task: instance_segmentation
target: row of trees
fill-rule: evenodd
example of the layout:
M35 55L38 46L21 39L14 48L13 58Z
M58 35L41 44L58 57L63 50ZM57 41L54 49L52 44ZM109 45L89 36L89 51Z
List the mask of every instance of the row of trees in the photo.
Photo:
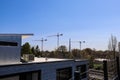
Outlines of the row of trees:
M34 46L31 46L28 42L24 44L23 44L21 52L23 54L21 55L26 54L32 54L36 56L37 57L45 57L58 58L62 58L77 59L88 59L90 62L90 67L93 67L93 62L95 58L104 58L111 59L115 58L117 51L116 53L117 41L116 37L111 35L111 38L109 39L108 50L104 51L100 50L101 51L97 51L94 49L87 48L82 50L76 49L72 49L70 52L68 51L66 46L64 45L62 45L55 50L53 51L40 51L39 47L38 45L33 47Z
M49 57L64 58L75 58L79 59L83 58L84 59L88 59L92 57L95 58L107 58L108 59L115 58L116 52L117 54L116 50L116 43L113 41L111 41L115 43L115 44L111 43L113 44L109 43L108 47L110 49L105 51L100 50L102 51L97 51L94 49L87 48L82 50L76 49L72 49L71 52L68 51L66 46L65 45L61 45L59 48L54 51L40 51L39 46L38 45L33 47L27 42L28 43L23 44L21 52L23 54L21 55L26 54L33 54L37 57L41 57L39 56L44 57Z
M72 49L71 52L68 51L66 46L65 45L61 45L59 48L54 51L43 51L45 52L41 51L40 50L38 45L33 47L31 47L31 46L28 42L24 44L23 44L22 48L21 52L22 50L22 55L25 54L32 54L36 56L37 57L43 57L56 58L60 58L75 59L88 59L90 63L90 67L93 67L93 62L95 58L108 58L108 59L112 57L113 57L113 55L112 51L107 50L105 51L97 51L94 49L87 48L82 50L76 49Z
M85 58L88 56L86 55L91 55L93 53L92 49L88 48L85 49L80 51L79 49L72 49L71 52L68 52L67 47L63 45L62 44L59 48L54 51L40 51L38 44L37 46L31 47L31 45L27 42L28 43L23 44L21 52L23 54L21 55L26 54L33 54L37 57L41 56L42 57L46 57L44 56L50 57L65 58Z
M21 55L26 54L32 54L36 56L37 57L41 55L41 53L38 45L34 47L30 47L32 46L27 42L24 44L23 45L21 49Z

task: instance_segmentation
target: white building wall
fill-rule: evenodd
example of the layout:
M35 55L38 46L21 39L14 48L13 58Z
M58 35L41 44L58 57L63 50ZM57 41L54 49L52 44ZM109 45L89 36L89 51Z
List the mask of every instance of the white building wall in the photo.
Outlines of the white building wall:
M0 65L7 64L12 64L20 62L20 55L21 51L20 53L21 47L21 36L0 36L0 41L13 42L17 42L18 44L18 46L4 46L0 45Z

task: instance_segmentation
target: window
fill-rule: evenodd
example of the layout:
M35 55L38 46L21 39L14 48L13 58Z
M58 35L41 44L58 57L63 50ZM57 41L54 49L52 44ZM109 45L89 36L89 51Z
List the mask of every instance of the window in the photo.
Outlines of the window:
M41 80L41 71L40 70L38 71L34 71L21 73L13 74L2 76L0 76L0 80Z
M57 70L56 73L57 71L56 77L57 75L57 79L55 80L68 80L72 78L72 68L70 67L66 68L58 69Z
M16 42L12 42L0 41L0 46L17 46L19 44Z
M87 70L86 72L87 68L86 70L86 65L79 65L81 66L77 66L77 71L80 71L80 76L81 74L80 78L82 79L87 77Z
M0 80L19 80L19 76L7 76L5 77L0 77Z
M30 72L28 73L24 73L20 74L20 80L32 80L32 73Z
M33 72L29 72L21 73L20 76L20 80L41 80L41 72L39 71L35 71Z

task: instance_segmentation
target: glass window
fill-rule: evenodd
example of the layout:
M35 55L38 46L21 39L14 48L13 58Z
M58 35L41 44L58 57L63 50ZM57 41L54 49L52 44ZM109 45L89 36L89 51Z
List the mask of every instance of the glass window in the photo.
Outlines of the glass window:
M7 76L9 77L0 78L0 80L19 80L19 76Z
M10 42L4 41L0 41L0 46L17 46L19 44L16 42Z
M81 66L77 66L77 71L80 71L80 78L82 79L87 77L87 71L86 73L87 68L86 70L86 65L79 65Z
M34 71L30 72L27 72L14 74L2 76L0 76L0 80L41 80L41 71Z
M68 80L72 78L72 68L70 67L67 68L57 69L57 73L56 76L57 74L57 79L55 80Z
M41 80L41 71L35 71L33 72L29 72L21 73L20 76L20 80Z

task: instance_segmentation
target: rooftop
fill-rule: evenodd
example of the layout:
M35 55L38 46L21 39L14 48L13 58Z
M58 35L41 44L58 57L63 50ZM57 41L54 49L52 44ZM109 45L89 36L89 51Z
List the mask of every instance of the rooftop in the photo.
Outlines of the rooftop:
M36 63L40 62L38 63L43 62L50 62L63 61L68 61L73 59L65 59L53 58L47 58L39 57L41 58L35 57L34 61L28 62L29 63Z
M11 34L8 33L6 34L0 34L0 36L22 36L22 38L27 38L25 37L33 36L33 34L32 33L22 34L16 34L12 33L14 34L9 33Z
M95 61L100 61L101 62L106 61L110 61L110 59L106 59L100 58L96 58Z
M12 33L14 34L10 33L11 34L6 33L8 34L0 34L0 36L32 36L33 34L32 33L22 34L16 34Z
M80 61L87 61L85 60L80 60L82 59L77 60L71 59L66 59L52 58L47 58L39 57L41 58L36 57L35 56L34 61L24 62L19 62L8 64L9 63L5 64L0 64L0 66L5 66L12 65L25 64L37 63L41 63L52 62L56 62L69 61L77 61L75 62Z

